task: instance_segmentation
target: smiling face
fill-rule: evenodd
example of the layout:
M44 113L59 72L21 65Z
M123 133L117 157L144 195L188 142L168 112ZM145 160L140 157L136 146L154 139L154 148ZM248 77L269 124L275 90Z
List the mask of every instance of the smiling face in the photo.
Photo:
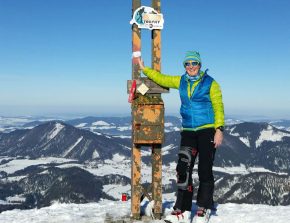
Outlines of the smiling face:
M185 67L186 71L188 74L188 75L192 76L196 76L198 73L200 69L201 68L200 63L199 63L195 61L186 61L185 63Z

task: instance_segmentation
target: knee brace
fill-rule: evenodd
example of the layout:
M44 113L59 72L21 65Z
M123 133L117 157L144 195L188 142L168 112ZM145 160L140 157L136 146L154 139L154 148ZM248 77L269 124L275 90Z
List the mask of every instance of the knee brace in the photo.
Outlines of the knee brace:
M178 161L176 169L177 173L177 185L179 189L186 190L188 189L189 181L189 171L191 163L191 153L192 148L190 147L185 146L181 146L179 152L178 157Z

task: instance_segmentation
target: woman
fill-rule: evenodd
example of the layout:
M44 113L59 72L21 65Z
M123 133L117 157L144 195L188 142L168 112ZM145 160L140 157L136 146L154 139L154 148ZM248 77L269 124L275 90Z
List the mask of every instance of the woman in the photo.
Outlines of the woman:
M173 223L186 222L191 222L191 213L193 192L192 183L192 173L197 154L199 157L198 171L199 181L199 185L197 197L198 210L194 218L195 223L207 222L213 205L214 179L212 169L216 149L221 145L223 139L224 119L224 110L221 91L217 82L205 72L200 70L202 64L200 54L195 51L188 51L185 56L183 63L185 70L185 74L178 76L173 76L165 75L144 65L140 57L138 60L140 68L146 76L163 87L179 89L181 104L180 112L182 119L181 141L178 156L178 161L176 169L177 173L177 198L171 214L165 217L165 221Z

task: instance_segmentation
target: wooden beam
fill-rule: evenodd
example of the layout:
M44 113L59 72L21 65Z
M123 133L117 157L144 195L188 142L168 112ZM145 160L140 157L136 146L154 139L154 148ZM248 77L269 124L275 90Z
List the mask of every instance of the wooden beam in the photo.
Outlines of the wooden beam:
M139 145L133 144L132 149L131 171L131 207L132 217L135 219L139 219L141 218L140 213L140 201L142 189L141 186L141 148Z
M149 88L148 92L145 94L165 93L169 93L169 89L168 88L164 88L157 84L151 80L145 77L143 77L136 79L137 87L137 89L143 83ZM128 80L127 83L127 92L129 95L130 89L132 85L133 80ZM137 92L138 94L138 91Z
M133 24L132 27L132 53L136 51L141 51L141 31L136 24ZM139 66L138 64L134 64L132 59L132 79L136 79L140 77L140 73ZM132 0L132 19L134 13L137 8L141 7L141 1L139 0Z

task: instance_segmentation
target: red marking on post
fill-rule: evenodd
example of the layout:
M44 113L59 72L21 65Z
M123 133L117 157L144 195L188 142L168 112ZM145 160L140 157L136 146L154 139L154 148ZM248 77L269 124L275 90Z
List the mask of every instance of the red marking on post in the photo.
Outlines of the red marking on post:
M135 97L136 87L136 80L133 80L132 87L131 85L128 101L129 103L133 103L131 102L133 101Z

